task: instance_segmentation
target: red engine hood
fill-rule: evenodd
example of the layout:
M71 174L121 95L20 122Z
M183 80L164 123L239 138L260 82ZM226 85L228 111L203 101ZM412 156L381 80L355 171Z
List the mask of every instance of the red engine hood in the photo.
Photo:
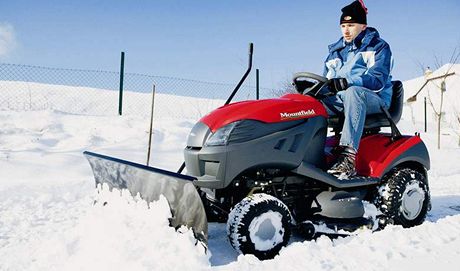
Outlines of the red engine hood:
M272 123L310 118L312 117L321 116L327 117L327 113L322 103L312 97L299 94L288 94L281 97L282 98L239 102L223 106L213 111L201 119L200 121L206 124L214 132L219 128L235 121L248 119L252 120L256 120L267 123Z

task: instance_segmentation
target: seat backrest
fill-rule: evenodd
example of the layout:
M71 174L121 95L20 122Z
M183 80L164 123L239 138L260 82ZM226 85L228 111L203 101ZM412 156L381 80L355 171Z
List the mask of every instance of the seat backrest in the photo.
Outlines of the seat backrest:
M392 97L389 109L388 110L391 117L394 123L398 123L402 115L403 105L404 100L403 96L404 94L403 85L401 81L392 81ZM378 131L380 127L389 127L390 123L386 116L383 112L381 113L367 115L364 127L365 130L373 130L377 129ZM343 122L343 116L333 116L328 119L328 126L333 128L335 131L339 132L342 130Z
M402 115L403 106L404 98L404 92L403 85L401 81L392 81L392 90L393 90L391 102L389 110L388 110L391 116L391 117L395 123L398 123Z

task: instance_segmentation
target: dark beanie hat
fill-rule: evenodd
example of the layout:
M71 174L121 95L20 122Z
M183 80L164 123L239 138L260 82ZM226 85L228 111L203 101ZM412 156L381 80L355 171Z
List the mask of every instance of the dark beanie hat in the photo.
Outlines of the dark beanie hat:
M367 9L362 0L357 0L352 3L346 6L341 9L342 13L341 17L340 18L340 24L347 23L352 23L367 24L367 17L366 19Z

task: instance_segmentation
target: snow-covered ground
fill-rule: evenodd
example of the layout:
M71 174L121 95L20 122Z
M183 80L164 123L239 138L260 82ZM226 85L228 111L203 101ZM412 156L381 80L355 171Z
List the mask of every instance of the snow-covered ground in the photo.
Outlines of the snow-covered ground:
M376 233L364 232L356 236L331 240L324 236L310 243L295 237L274 260L261 261L250 255L238 255L227 242L224 224L210 223L208 254L201 246L196 246L191 232L179 233L168 227L169 210L165 199L152 204L149 209L143 201L136 201L126 194L112 193L96 194L91 168L81 153L88 150L142 163L146 161L149 121L148 116L107 116L63 113L57 110L25 111L2 110L0 114L0 270L261 270L431 270L435 269L456 270L460 264L460 150L455 136L443 135L441 151L437 149L435 131L421 135L428 146L432 163L429 175L433 207L426 222L420 226L408 229L392 226ZM187 136L197 118L168 118L167 114L155 120L151 165L170 170L176 170L182 162L182 151ZM404 134L413 134L415 125L408 121L402 121L399 125ZM180 110L196 110L198 104L182 103ZM108 196L110 204L104 207L97 200Z

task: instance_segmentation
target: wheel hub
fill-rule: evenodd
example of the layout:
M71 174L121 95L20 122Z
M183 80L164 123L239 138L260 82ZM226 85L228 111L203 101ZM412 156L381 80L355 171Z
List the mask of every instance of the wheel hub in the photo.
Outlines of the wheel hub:
M249 229L250 236L251 240L254 244L255 248L260 251L266 251L271 249L283 241L284 231L282 224L282 216L279 212L269 211L253 219L250 224Z
M421 187L420 189L418 182L414 181L407 185L405 191L403 192L401 206L400 210L402 214L406 219L410 220L414 220L420 213L423 207L425 197L425 193Z

